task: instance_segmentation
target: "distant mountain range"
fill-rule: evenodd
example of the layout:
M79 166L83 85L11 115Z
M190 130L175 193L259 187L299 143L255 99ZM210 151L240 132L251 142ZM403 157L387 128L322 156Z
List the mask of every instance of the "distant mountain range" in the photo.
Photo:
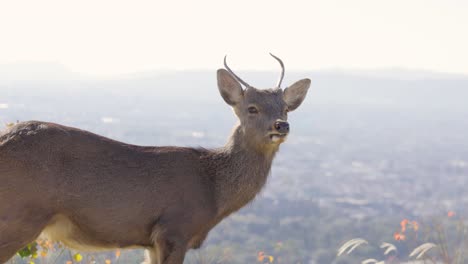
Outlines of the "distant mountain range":
M187 72L208 72L213 73L215 69L211 70L167 71L151 71L132 73L117 75L110 75L96 76L79 73L72 71L62 64L51 62L17 62L19 63L0 64L0 81L17 81L48 80L105 79L133 79L148 78L161 75ZM468 75L436 72L422 70L404 69L396 68L363 70L341 69L330 69L307 71L294 71L288 73L310 73L324 75L335 75L356 76L370 78L405 80L436 79L447 79L468 80ZM272 74L273 77L278 72L254 71L250 74L259 73ZM241 71L240 73L247 73Z

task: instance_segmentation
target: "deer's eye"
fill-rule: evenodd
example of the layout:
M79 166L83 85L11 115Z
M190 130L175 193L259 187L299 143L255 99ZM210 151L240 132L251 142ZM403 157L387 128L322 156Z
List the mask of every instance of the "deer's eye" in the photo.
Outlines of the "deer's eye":
M248 112L251 114L257 114L258 113L258 109L256 107L252 106L251 106L249 107L248 108Z

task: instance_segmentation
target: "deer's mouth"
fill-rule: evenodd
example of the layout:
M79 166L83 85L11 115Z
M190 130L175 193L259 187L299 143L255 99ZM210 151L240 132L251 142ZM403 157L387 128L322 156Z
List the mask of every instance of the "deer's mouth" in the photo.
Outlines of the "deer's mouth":
M288 134L286 133L273 133L269 134L269 136L270 140L274 143L281 143L285 141Z

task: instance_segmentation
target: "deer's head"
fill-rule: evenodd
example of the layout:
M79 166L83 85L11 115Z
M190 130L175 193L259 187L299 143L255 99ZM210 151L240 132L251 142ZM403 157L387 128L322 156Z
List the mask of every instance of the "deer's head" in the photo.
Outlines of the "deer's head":
M262 147L277 146L285 140L291 127L287 121L288 113L298 108L305 98L310 84L310 79L303 79L296 82L283 90L281 89L281 85L284 75L284 66L282 61L274 55L270 54L280 63L282 70L280 78L275 88L265 89L258 89L251 86L240 78L228 67L225 56L224 63L226 69L219 69L217 73L218 87L221 94L226 103L233 107L235 113L240 121L241 128L245 134L247 140L256 145Z

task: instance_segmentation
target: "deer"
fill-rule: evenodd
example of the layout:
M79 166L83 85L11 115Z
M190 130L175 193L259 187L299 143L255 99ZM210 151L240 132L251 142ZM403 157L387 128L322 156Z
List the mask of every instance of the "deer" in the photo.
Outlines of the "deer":
M200 248L211 229L228 216L251 202L265 185L276 153L289 134L288 112L296 110L304 100L311 83L310 79L299 80L283 90L281 86L285 71L283 60L269 53L281 65L281 74L275 88L257 89L245 82L230 69L224 56L224 69L217 69L217 84L221 97L233 110L239 121L224 146L210 149L173 146L138 146L117 141L86 131L49 122L33 121L22 122L0 132L0 263L5 263L18 251L41 236L60 242L71 248L86 251L108 250L115 248L145 248L145 264L183 264L187 250Z

